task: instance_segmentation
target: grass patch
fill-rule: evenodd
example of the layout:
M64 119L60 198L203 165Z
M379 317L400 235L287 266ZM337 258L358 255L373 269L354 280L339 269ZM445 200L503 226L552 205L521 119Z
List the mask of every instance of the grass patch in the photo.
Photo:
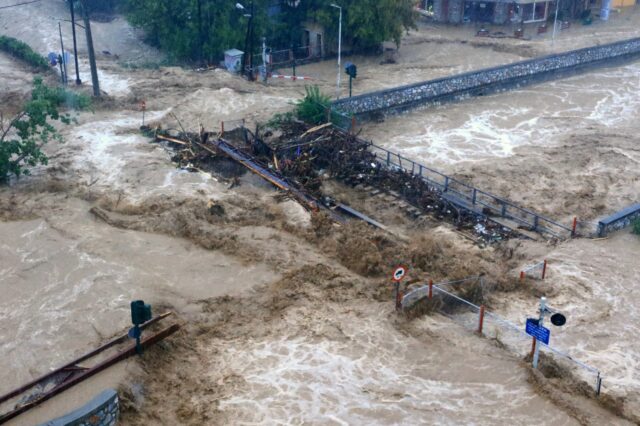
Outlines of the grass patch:
M49 71L50 67L47 59L34 51L30 46L23 42L14 38L2 35L0 38L0 49L14 57L23 61L35 68L42 71Z

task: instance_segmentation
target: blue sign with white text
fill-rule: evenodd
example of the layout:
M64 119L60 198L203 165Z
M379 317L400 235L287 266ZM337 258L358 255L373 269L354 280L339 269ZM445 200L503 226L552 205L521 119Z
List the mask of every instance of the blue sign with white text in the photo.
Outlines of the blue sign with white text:
M542 326L538 325L538 320L534 319L528 318L526 322L526 333L532 336L543 343L548 345L550 337L550 330Z

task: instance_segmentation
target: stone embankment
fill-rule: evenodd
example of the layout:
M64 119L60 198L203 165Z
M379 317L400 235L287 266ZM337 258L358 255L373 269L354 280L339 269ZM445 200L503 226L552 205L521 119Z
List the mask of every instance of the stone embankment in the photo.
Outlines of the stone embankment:
M614 65L640 57L640 37L610 44L592 47L481 70L414 84L365 94L339 100L333 103L334 108L343 113L352 114L365 119L369 117L392 112L398 112L420 106L457 100L471 96L477 96L515 88L528 84L536 83L564 77L596 67Z

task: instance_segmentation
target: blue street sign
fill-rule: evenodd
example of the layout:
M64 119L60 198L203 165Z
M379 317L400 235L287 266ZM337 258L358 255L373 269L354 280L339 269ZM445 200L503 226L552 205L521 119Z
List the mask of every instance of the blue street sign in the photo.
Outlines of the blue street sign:
M548 345L550 337L550 330L542 326L538 326L538 320L534 319L528 318L526 322L526 333L530 335L543 343Z

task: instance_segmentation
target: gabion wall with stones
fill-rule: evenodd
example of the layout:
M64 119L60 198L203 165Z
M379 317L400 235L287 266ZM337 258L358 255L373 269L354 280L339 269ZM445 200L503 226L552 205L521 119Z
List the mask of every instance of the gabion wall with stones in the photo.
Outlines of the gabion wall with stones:
M39 426L115 426L119 415L119 401L116 390L109 389L104 391L91 401L84 406L66 415L42 424Z
M382 113L392 110L403 110L415 106L457 99L472 95L484 94L567 75L589 67L609 65L617 61L640 57L640 37L620 42L572 51L561 54L548 56L468 73L370 93L334 101L334 108L342 112L366 117L370 113Z

